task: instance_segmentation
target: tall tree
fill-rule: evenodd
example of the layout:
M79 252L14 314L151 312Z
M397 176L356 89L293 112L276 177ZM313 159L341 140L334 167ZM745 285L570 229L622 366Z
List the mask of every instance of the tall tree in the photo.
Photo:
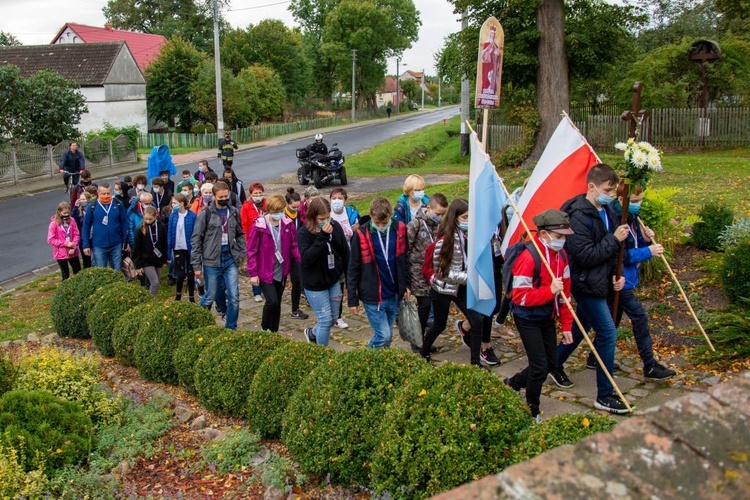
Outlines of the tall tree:
M23 45L12 33L8 32L0 31L0 46L18 46Z
M251 25L246 30L238 29L229 31L222 39L222 64L231 69L235 75L252 65L260 65L272 68L280 77L288 99L298 105L310 90L311 67L302 43L302 36L300 30L287 28L281 20L264 20L255 26Z
M190 86L200 73L203 63L209 59L205 54L199 51L187 41L178 37L169 41L162 49L159 57L150 64L146 71L146 78L147 82L146 93L148 109L151 116L157 120L172 124L178 120L180 129L189 131L196 118L194 111L191 105L192 97Z
M178 36L189 41L199 50L208 51L212 50L213 38L213 0L108 0L107 5L102 9L106 19L116 28L162 35L169 39ZM228 0L219 0L220 8L228 5Z

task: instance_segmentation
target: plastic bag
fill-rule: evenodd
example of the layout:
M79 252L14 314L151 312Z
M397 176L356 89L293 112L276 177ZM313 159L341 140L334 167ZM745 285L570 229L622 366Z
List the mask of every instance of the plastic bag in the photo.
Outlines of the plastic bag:
M405 341L420 348L422 347L423 343L422 330L418 315L417 307L414 301L409 299L402 299L400 306L398 321L398 326L399 336Z

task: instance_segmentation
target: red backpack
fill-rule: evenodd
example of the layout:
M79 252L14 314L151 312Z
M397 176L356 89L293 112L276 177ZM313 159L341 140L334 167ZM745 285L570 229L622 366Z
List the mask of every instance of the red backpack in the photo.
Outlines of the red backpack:
M424 261L422 267L422 274L425 279L430 286L433 284L433 278L435 274L433 263L434 250L436 245L437 240L434 241L426 248Z

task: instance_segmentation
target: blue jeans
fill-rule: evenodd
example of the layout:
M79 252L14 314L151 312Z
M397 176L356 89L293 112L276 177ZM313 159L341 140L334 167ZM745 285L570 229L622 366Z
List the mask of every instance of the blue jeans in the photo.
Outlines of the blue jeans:
M313 332L317 344L328 346L329 342L331 326L337 317L342 298L342 291L340 282L337 282L327 290L317 291L305 289L305 294L310 305L317 319L317 323L313 328Z
M594 340L594 346L610 374L613 372L615 345L617 331L606 299L579 294L574 296L577 304L576 313L587 333L593 328L596 333ZM560 343L557 348L558 361L557 366L561 368L583 339L583 335L575 322L572 329L573 342L568 345ZM597 397L605 397L611 395L615 390L598 364L596 370L597 388Z
M363 303L364 308L370 325L373 331L373 335L368 344L367 348L377 348L390 347L392 339L393 327L395 321L399 313L399 298L395 295L383 300L380 304L374 303Z
M634 289L622 290L620 293L618 311L615 324L619 326L623 313L627 314L631 321L634 336L639 353L643 363L644 367L651 367L654 363L653 348L651 339L647 312L635 295Z
M217 294L220 288L226 295L227 300L226 319L225 327L236 331L239 312L239 279L238 270L230 252L222 252L221 259L221 265L217 267L203 265L206 286L205 293L201 299L200 306L210 310L213 303L216 299ZM220 282L220 278L223 278L223 286Z
M107 267L107 263L113 269L117 271L121 271L122 257L122 245L118 244L108 248L100 247L96 247L92 248L93 264L96 267Z
M263 295L262 294L262 290L260 286L252 285L252 290L253 296Z

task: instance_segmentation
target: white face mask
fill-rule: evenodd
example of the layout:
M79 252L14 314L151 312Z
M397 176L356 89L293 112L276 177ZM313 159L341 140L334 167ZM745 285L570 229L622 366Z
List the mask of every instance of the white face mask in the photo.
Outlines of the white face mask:
M262 196L252 196L253 201L256 203L262 203L263 199L264 201L264 196L260 195Z
M412 195L412 199L415 201L422 201L423 198L425 194L425 191L423 190L419 190L421 191L414 191Z
M277 221L283 218L283 212L277 212L275 213L271 213L270 215L273 220Z
M161 193L161 188L159 187L153 187L152 189L154 193L158 194Z
M566 238L564 237L558 239L554 239L548 235L550 242L544 244L552 250L556 252L561 251L564 247L566 242Z
M137 190L141 191L144 190L145 186L144 184L137 184Z
M339 199L335 199L331 201L331 207L334 211L339 212L344 208L344 200Z
M189 198L193 193L192 192L192 191L183 190L182 193L185 196Z

